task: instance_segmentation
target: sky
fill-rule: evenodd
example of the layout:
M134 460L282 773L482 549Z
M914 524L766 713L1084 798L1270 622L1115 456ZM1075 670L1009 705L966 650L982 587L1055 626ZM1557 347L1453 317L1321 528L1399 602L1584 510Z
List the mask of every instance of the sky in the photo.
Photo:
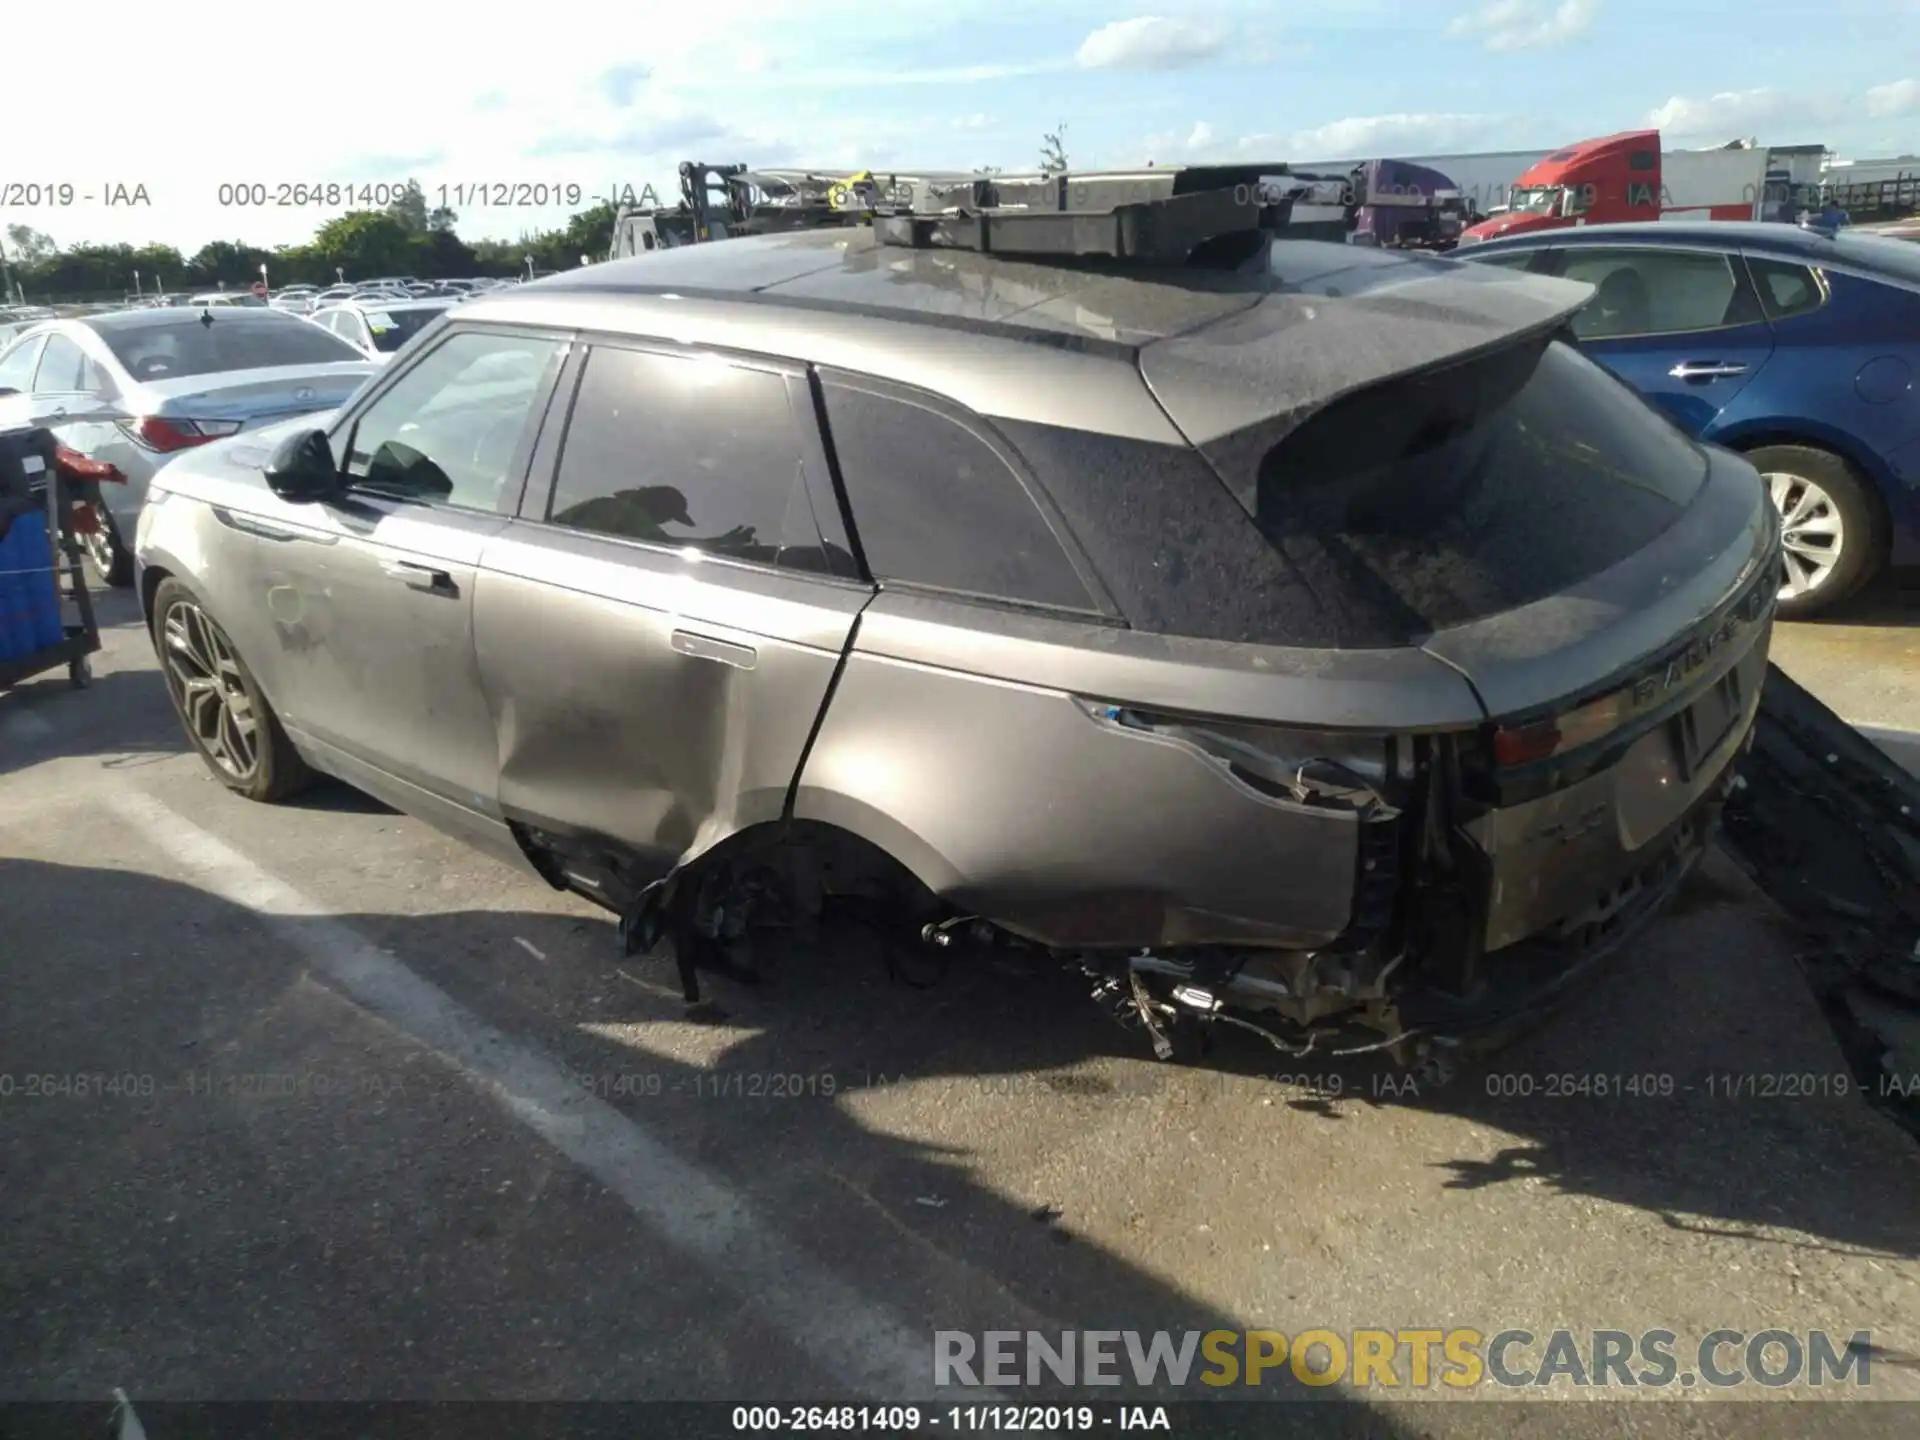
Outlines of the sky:
M572 195L581 203L649 185L673 197L679 160L846 169L1034 168L1044 133L1061 127L1075 169L1227 159L1306 160L1544 148L1621 129L1658 126L1669 149L1751 136L1770 144L1823 143L1850 159L1920 152L1920 0L1749 0L1734 7L1698 0L1210 0L1134 0L909 0L581 0L551 9L452 10L421 0L332 0L318 8L188 0L167 10L160 46L123 35L77 36L65 6L27 5L7 20L9 54L72 58L8 66L8 122L0 131L0 227L24 222L66 244L169 242L189 254L213 238L272 245L302 241L337 208L230 203L296 186L389 186L415 177L468 238L507 238L562 222L570 207L524 203ZM71 204L46 203L61 184L73 186Z

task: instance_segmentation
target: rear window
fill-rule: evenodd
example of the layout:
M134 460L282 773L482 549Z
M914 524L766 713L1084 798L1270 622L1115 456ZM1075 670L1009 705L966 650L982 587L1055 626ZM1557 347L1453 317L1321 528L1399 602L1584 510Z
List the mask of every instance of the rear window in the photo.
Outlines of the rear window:
M373 309L364 313L376 349L389 353L399 350L403 345L445 313L442 307L426 308L396 308L383 310Z
M1706 476L1706 455L1637 395L1565 343L1523 345L1448 369L1381 385L1334 403L1267 450L1258 460L1255 520L1268 542L1337 619L1345 644L1399 644L1543 599L1624 560L1670 528Z
M96 327L116 358L136 381L162 380L240 370L362 361L365 357L347 343L302 319L267 309L259 314L199 312L170 316L162 323ZM211 324L202 320L202 313L212 314Z

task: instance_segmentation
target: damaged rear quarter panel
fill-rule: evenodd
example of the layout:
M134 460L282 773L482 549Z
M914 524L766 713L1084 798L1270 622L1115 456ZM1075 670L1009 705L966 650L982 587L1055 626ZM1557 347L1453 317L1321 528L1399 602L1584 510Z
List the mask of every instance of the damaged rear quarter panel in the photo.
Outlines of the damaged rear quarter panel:
M1354 812L1261 795L1177 741L1102 724L1075 698L1324 729L1473 728L1484 718L1465 683L1453 671L1415 650L1350 654L1300 653L1140 635L1115 627L1044 618L894 589L882 592L867 611L796 791L795 818L831 822L879 844L952 904L1054 945L1323 944L1347 927L1353 912L1359 823Z

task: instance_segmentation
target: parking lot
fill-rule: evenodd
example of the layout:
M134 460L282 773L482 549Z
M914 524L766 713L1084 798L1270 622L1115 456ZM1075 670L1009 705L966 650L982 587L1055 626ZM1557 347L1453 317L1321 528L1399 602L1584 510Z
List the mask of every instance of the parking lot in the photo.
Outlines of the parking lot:
M1795 935L1723 856L1714 855L1670 914L1587 1001L1492 1063L1439 1088L1227 1043L1201 1068L1163 1068L1056 974L939 969L862 950L780 953L758 990L713 980L714 1012L688 1019L668 962L618 959L610 919L337 785L275 810L229 797L186 748L128 592L111 594L91 691L49 677L0 696L0 1054L4 1054L0 1370L15 1398L257 1398L896 1399L926 1395L935 1330L1440 1327L1872 1332L1871 1398L1920 1399L1920 1159L1910 1138L1836 1083L1846 1067L1794 967ZM1920 626L1893 591L1832 624L1782 628L1775 655L1852 720L1888 725L1920 714ZM1911 1433L1905 1407L1830 1407L1781 1433ZM1648 1413L1648 1434L1757 1433L1745 1404ZM1426 1406L1405 1433L1491 1434L1509 1425L1491 1406ZM1792 1099L1727 1077L1814 1076ZM1737 1398L1863 1393L1743 1387Z

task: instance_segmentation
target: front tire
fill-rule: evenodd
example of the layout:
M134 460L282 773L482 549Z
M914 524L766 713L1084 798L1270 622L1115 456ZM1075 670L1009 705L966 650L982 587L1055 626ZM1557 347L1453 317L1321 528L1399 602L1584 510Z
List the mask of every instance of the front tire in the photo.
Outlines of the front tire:
M268 804L287 798L311 783L314 774L297 753L232 643L183 582L169 576L156 588L152 609L153 640L173 705L190 740L216 779L233 792Z
M1747 452L1746 458L1760 471L1782 520L1785 573L1777 609L1781 619L1798 620L1825 613L1856 594L1878 571L1888 551L1888 538L1884 515L1864 480L1847 461L1828 451L1800 445L1768 445Z

